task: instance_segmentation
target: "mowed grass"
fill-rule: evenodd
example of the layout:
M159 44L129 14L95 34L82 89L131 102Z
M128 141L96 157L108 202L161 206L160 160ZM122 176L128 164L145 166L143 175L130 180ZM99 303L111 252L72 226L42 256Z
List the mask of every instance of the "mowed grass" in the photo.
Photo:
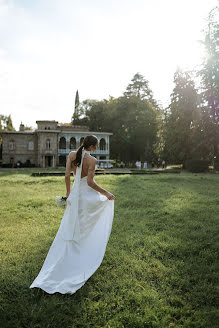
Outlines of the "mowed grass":
M51 295L37 288L29 289L30 285L38 274L58 229L64 212L62 208L56 207L55 195L65 195L65 186L64 177L31 177L28 170L3 171L0 178L1 233L0 238L1 263L0 300L0 327L5 328L42 328L46 327L75 328L101 327L108 328L172 327L217 328L219 321L219 312L216 302L218 295L218 266L219 174L179 174L100 176L95 177L96 182L116 195L114 220L111 234L103 262L99 268L83 287L73 295L56 293Z

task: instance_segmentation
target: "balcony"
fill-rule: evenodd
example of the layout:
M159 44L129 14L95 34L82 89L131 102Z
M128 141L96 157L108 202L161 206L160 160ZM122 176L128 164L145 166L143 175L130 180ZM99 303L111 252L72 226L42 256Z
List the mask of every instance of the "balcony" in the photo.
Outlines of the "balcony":
M98 155L109 155L109 151L107 150L102 150L96 149L95 152L91 152L91 154ZM61 155L66 155L70 153L68 152L75 151L76 151L76 149L58 149L58 154Z

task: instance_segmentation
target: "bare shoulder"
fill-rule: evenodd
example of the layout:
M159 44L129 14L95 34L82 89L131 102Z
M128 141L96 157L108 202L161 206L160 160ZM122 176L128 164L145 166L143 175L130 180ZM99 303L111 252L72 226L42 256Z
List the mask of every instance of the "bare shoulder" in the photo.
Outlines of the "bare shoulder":
M89 159L91 162L92 163L97 163L97 159L95 157L90 155L89 158Z
M98 160L94 157L90 155L88 157L88 170L95 170L96 165L97 161Z
M71 151L68 156L69 156L70 159L73 160L76 158L76 151Z

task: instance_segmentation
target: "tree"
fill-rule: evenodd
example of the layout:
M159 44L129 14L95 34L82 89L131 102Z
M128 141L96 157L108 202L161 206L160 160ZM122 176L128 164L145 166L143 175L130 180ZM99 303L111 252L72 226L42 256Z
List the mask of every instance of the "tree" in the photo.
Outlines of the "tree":
M12 123L11 115L9 115L8 117L7 115L6 122L7 130L11 131L15 130Z
M139 97L133 96L129 98L125 97L118 98L114 110L112 119L113 123L112 128L113 135L111 139L111 152L114 157L124 161L135 161L138 157L142 160L152 161L154 155L153 146L156 142L157 134L157 111L148 100L141 100Z
M110 144L110 151L112 158L128 162L135 162L137 158L144 160L151 161L155 156L154 148L157 141L158 122L159 112L153 104L155 101L152 96L152 92L148 87L148 82L139 74L134 76L134 78L129 86L128 86L124 95L118 98L111 97L100 101L89 99L82 102L78 107L78 124L88 125L91 132L92 131L104 131L113 133Z
M185 161L193 156L196 145L194 143L194 136L198 119L199 112L198 109L198 95L194 82L191 77L191 72L183 72L178 68L174 75L174 80L175 86L171 95L171 102L165 113L165 125L164 136L165 144L163 157L168 161L174 163L185 163Z
M72 124L78 124L79 118L80 118L79 107L80 104L79 99L79 94L77 89L75 99L75 103L74 112L72 118Z
M129 98L133 96L135 96L141 99L142 100L148 100L153 106L158 108L157 102L155 100L153 96L153 94L150 88L149 87L149 83L140 73L136 73L131 81L131 83L129 83L123 95L127 98Z
M31 126L24 125L24 130L33 130L35 129Z
M208 130L208 140L211 145L211 153L210 155L211 159L216 158L219 160L219 150L218 146L219 134L219 13L219 8L217 7L211 10L208 17L208 25L205 30L205 35L204 40L202 43L205 48L206 54L205 59L203 63L203 68L197 73L201 78L201 103L202 115L206 120L203 124L203 128L205 131Z
M11 115L8 116L0 114L0 131L5 130L11 131L15 131L15 127L14 129L12 122ZM0 134L0 145L2 145L2 137Z
M11 115L8 115L8 116L0 114L0 130L6 130L13 131L16 129L13 127Z

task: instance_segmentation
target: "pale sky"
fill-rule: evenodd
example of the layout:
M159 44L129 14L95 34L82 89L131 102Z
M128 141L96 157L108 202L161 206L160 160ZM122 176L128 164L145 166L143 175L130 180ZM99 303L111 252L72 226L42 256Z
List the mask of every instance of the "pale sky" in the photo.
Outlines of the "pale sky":
M206 25L206 19L210 10L218 4L218 0L0 0L0 114L11 115L14 126L18 130L21 121L26 125L36 128L35 120L56 120L60 122L70 122L74 107L75 92L78 88L80 101L90 98L98 100L109 99L109 96L118 97L122 95L135 73L139 72L147 79L156 99L165 107L169 101L173 86L173 75L178 65L184 69L197 67L202 61L203 51L198 41L203 38L202 30Z

